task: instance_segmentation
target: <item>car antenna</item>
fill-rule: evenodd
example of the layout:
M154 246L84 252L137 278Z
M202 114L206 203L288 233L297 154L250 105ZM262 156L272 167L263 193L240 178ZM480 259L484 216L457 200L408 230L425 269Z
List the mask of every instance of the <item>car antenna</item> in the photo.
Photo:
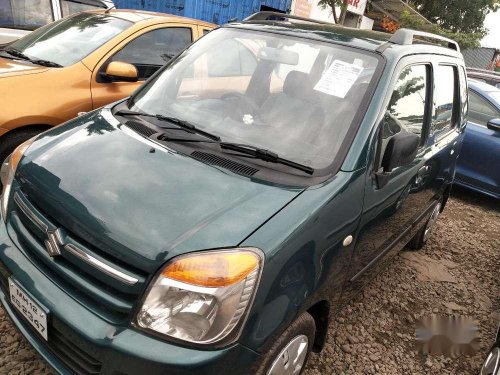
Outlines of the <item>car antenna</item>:
M111 10L116 9L116 5L115 5L111 6L112 7L106 9L105 12L105 14L109 14Z

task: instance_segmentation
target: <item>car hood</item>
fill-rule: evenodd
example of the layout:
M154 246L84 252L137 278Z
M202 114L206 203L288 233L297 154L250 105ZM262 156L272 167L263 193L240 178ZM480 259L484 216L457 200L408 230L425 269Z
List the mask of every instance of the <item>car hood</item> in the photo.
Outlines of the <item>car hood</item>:
M35 65L18 60L13 60L5 58L0 57L0 79L14 76L18 76L22 75L42 73L52 68L49 68Z
M97 248L141 269L151 272L159 267L168 259L176 255L196 250L237 246L254 231L299 194L303 189L282 187L260 182L205 164L190 157L152 143L123 126L122 127L107 109L85 116L45 133L29 148L18 169L16 180L29 199L61 227Z

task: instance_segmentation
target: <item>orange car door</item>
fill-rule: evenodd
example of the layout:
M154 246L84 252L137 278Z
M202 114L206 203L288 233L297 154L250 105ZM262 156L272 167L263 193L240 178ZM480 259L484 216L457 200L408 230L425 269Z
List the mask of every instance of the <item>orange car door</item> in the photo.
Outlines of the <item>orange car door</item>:
M93 72L91 86L93 109L98 108L131 95L139 86L174 56L198 38L199 34L198 27L194 25L177 23L171 23L154 26L144 29L119 44L100 60ZM113 61L118 61L132 64L137 68L139 76L139 82L114 82L106 77L105 73L107 65Z

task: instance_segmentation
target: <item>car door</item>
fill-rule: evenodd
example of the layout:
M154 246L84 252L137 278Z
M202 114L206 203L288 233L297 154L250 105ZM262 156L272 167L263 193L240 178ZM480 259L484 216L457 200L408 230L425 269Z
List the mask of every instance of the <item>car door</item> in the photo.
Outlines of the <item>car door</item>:
M500 131L496 131L487 127L487 124L490 120L500 118L500 111L482 95L474 90L470 89L469 94L469 121L466 130L464 141L457 168L457 178L459 182L496 196L500 196L500 175L499 168L495 168L500 160Z
M92 99L94 109L131 95L135 90L174 56L192 43L198 36L198 30L195 25L170 23L144 29L122 42L104 57L94 70L91 83ZM106 78L105 73L107 65L113 61L119 61L134 65L138 72L139 80L135 82L114 82Z
M350 299L355 292L378 272L385 263L381 260L389 259L388 255L393 254L408 243L418 228L430 214L446 184L446 179L437 176L448 173L443 171L448 165L437 162L439 154L447 152L449 148L448 143L435 144L429 135L433 131L439 114L433 101L436 97L435 85L444 85L436 80L436 66L433 61L433 57L415 56L403 59L399 64L393 79L392 88L388 95L387 103L380 114L380 122L377 129L376 145L372 147L372 155L366 179L363 213L357 235L357 239L350 274L346 284L343 300ZM389 140L401 132L412 133L420 137L419 148L412 162L406 165L395 168L389 175L381 170L381 163ZM452 99L447 108L452 107L450 123L459 117L459 108L453 104L458 101L458 74L451 83L451 93ZM450 185L452 176L447 178ZM445 121L443 114L440 121Z

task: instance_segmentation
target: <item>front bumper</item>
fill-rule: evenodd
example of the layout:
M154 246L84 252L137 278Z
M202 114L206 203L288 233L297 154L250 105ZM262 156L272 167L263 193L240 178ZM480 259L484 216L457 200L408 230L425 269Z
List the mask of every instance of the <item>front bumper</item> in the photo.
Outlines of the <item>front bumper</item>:
M9 236L5 224L0 222L0 278L1 282L0 299L6 311L16 326L31 344L52 367L61 374L68 374L83 371L88 374L112 374L116 375L131 374L218 374L225 373L230 369L231 374L248 374L260 357L257 353L241 345L237 344L225 349L211 351L182 347L152 337L128 326L115 326L100 318L55 285L21 253ZM41 338L21 316L13 309L8 296L7 279L11 274L30 295L50 310L49 319L48 342Z

